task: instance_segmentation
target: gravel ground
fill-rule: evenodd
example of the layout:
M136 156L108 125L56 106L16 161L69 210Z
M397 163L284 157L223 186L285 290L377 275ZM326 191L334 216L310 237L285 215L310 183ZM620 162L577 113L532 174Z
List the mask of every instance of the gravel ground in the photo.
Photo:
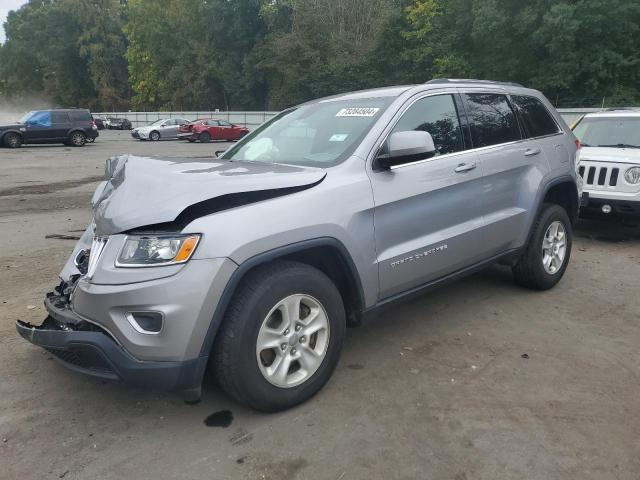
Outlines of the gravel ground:
M562 282L550 292L531 292L512 285L510 270L497 266L405 304L395 306L361 328L349 330L344 353L332 380L314 399L287 412L267 416L236 405L209 384L199 405L187 405L174 395L91 379L63 368L49 354L20 339L13 328L16 318L36 323L45 316L41 298L52 286L75 241L46 237L56 235L78 236L90 218L88 204L107 157L116 153L208 155L226 146L169 141L154 143L133 141L126 132L103 132L97 142L79 150L62 146L24 147L16 151L0 150L0 479L208 478L213 479L493 479L640 479L640 298L640 226L613 220L581 221L577 228L572 261Z

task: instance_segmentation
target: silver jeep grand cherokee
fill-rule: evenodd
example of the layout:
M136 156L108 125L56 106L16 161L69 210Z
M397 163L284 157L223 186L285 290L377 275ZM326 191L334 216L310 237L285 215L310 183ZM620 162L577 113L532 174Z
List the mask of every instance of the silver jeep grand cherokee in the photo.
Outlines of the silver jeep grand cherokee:
M308 399L327 382L338 361L347 325L358 323L377 308L497 262L511 266L517 284L541 290L555 286L568 266L572 242L572 223L578 214L580 194L575 171L576 138L542 94L518 85L470 80L433 80L425 84L375 89L320 99L283 111L216 158L188 159L121 156L108 159L105 178L93 198L94 218L60 275L62 283L44 299L49 315L40 327L18 322L17 331L26 339L47 349L68 367L92 375L180 391L186 399L197 400L207 367L228 395L261 411L279 411Z

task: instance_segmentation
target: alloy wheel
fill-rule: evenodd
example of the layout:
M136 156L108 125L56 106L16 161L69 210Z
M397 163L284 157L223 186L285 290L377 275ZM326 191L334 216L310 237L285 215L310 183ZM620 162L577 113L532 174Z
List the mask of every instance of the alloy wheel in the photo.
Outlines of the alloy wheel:
M330 329L327 313L321 303L311 296L300 294L293 294L279 301L269 312L263 321L258 333L256 349L257 360L261 373L268 382L278 387L287 388L297 386L309 379L319 368L326 355L329 343Z
M564 225L559 221L554 221L548 227L543 238L542 249L542 261L545 271L550 274L555 274L561 269L566 255L566 231Z

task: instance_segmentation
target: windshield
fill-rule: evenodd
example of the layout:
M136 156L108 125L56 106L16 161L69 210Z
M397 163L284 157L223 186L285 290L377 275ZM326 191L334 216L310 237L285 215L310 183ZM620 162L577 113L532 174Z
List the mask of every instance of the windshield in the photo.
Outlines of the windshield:
M158 120L152 123L151 126L159 125L163 123L165 120L166 119L162 119Z
M583 146L600 147L640 148L640 117L612 117L590 118L586 117L574 127L573 132L580 141Z
M31 111L27 113L19 120L19 123L27 123L28 120L36 114L40 112L37 111Z
M334 165L346 159L353 152L370 128L395 97L384 97L322 102L294 108L281 113L248 135L240 142L226 152L222 157L224 159L300 165L322 167Z

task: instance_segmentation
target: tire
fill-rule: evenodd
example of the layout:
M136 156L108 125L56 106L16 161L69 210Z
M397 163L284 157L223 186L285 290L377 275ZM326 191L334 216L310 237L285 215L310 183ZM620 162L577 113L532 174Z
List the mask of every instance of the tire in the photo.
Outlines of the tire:
M86 142L86 138L85 134L79 131L76 131L72 132L69 138L69 142L71 146L76 147L80 147L84 146Z
M513 268L514 279L517 284L524 287L539 290L546 290L555 286L560 280L564 274L570 259L572 244L572 226L568 215L564 208L555 204L544 204L534 224L530 238L524 253ZM558 231L564 230L563 235L553 235L553 227L560 226ZM547 253L558 251L558 259ZM545 241L546 238L552 238L553 242ZM565 252L560 256L562 247ZM561 261L557 260L561 257Z
M211 141L211 137L209 133L205 131L206 132L202 132L199 136L199 141L202 143L208 143Z
M12 132L10 132L5 135L3 139L3 143L6 147L11 148L19 148L22 144L22 138L19 134Z
M160 133L157 131L154 131L150 132L148 139L151 141L158 141L160 138Z
M256 268L243 279L228 307L223 322L217 335L211 360L212 369L219 384L225 392L238 401L260 411L269 412L284 410L307 400L321 389L330 377L339 359L345 334L346 318L342 298L336 287L325 274L314 268L298 262L283 261L270 263ZM300 331L288 322L277 307L284 304L299 305L298 324ZM272 368L277 373L277 359L286 361L282 386L277 384L277 374L270 377L265 372ZM264 338L272 338L277 346L271 349L262 349L259 333L266 330L273 334ZM305 336L304 322L313 313L313 326L326 325L323 329ZM309 360L309 368L303 367L307 362L297 361L304 356ZM309 357L310 352L318 350L319 355Z

